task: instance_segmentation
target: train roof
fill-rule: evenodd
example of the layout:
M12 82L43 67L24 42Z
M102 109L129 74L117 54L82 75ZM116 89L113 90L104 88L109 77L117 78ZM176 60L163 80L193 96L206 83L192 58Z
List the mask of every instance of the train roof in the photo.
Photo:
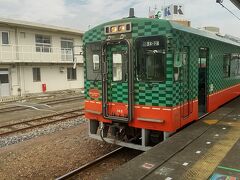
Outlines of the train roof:
M179 24L175 22L169 21L169 22L171 25L173 29L175 29L186 32L197 35L209 38L220 41L234 45L239 46L240 46L240 43L238 43L223 36L219 35L209 32L197 29L191 27L187 27Z
M240 43L234 41L223 36L217 35L213 33L197 29L191 27L187 27L179 24L178 23L162 19L158 19L142 18L122 18L124 19L120 19L107 22L97 26L92 29L93 31L93 29L102 27L106 25L112 25L120 23L131 22L135 23L150 22L160 23L164 26L170 28L168 29L173 29L177 30L182 31L200 36L213 39L219 41L223 42L237 46L240 46ZM86 33L87 34L88 30ZM90 29L89 31L91 31Z

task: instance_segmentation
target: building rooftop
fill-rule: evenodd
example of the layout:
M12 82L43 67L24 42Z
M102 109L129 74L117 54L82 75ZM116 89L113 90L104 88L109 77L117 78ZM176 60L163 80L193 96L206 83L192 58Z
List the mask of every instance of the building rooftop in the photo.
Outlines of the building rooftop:
M56 32L71 33L69 34L83 35L84 31L81 31L77 29L73 29L65 27L62 27L50 25L38 23L25 21L19 20L10 19L6 18L0 18L0 25L4 24L10 26L15 27L32 28L36 29L45 30Z

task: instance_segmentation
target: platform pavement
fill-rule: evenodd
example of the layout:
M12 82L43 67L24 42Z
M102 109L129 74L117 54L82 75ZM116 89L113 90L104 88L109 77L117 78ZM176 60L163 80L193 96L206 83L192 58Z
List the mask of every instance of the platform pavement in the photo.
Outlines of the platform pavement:
M207 116L187 127L167 140L157 145L148 151L130 161L103 178L106 179L123 180L134 179L164 179L162 180L186 179L190 180L207 179L215 180L219 179L240 180L240 101L240 96Z

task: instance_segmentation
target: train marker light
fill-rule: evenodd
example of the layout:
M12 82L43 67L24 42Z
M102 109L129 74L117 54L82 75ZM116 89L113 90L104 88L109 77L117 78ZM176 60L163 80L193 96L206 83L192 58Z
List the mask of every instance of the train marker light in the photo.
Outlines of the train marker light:
M118 27L118 31L121 32L125 31L125 26L123 25L119 25Z
M112 26L110 30L111 33L116 33L117 31L117 27L116 26Z
M109 25L104 27L104 32L106 35L113 34L127 33L132 31L132 28L131 23L121 23L123 24L119 24Z

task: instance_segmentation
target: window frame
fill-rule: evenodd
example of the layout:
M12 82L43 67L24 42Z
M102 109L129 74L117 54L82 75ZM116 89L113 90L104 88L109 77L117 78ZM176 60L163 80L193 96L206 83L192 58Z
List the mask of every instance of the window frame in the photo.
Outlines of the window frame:
M232 78L239 77L240 75L239 71L240 67L240 54L238 53L231 53L230 56L230 67L229 71L231 72L229 72L230 76L228 77ZM236 61L237 68L236 66L235 71L237 73L232 74L232 67L233 61ZM234 57L237 57L235 60Z
M223 77L225 78L229 78L230 77L231 63L231 54L229 53L225 53L223 56ZM224 62L227 60L228 60L228 61L227 65L226 70L228 70L226 75L225 68L226 63ZM229 59L226 59L224 58L226 57Z
M67 80L70 81L76 81L77 79L77 68L69 67L67 67ZM69 70L71 70L70 72L69 74ZM69 76L70 73L70 78Z
M99 59L99 61L98 65L99 64L97 69L94 68L96 66L94 64L96 64L98 63L95 63L94 62L94 57L93 60L92 63L93 61L93 69L92 68L93 72L99 72L100 70L100 62L101 64L100 59L100 55L96 54L94 54L93 53L93 58L94 56L95 55L97 55Z
M177 50L174 50L173 55L173 78L174 82L182 82L184 81L183 76L183 68L186 68L187 65L187 70L189 75L190 71L190 47L188 46L183 46ZM184 64L183 59L182 60L181 65L182 66L176 66L176 61L175 57L178 52L178 55L182 58L184 58L182 57L185 53L186 55L186 61ZM178 78L176 80L175 75L176 74L178 74ZM176 71L177 69L177 73L175 73Z
M60 40L60 44L61 52L62 60L71 61L71 60L74 61L74 40L73 38L69 38L61 37ZM66 47L62 46L65 45L66 45ZM67 44L64 44L65 43Z
M101 68L102 58L101 53L102 45L101 41L99 41L95 42L87 43L84 47L84 54L85 64L86 80L91 81L101 81ZM93 55L99 55L100 65L98 70L94 70L93 68ZM92 47L90 46L98 46L101 48L98 50L93 50L91 55L91 59L89 58L88 60L87 54L88 48ZM88 74L89 72L90 69L94 75L94 78L89 78L90 75ZM91 62L92 64L92 69L88 68L91 66L89 66L89 62Z
M9 31L1 31L1 37L2 45L10 45L10 39L9 41L10 33ZM7 44L3 43L3 33L7 33L7 37L8 43Z
M167 74L166 75L167 69L167 61L166 63L167 57L167 37L162 35L158 35L156 36L138 37L135 41L136 55L136 59L135 66L137 67L135 73L135 80L139 81L137 82L152 83L164 83L166 82L166 78ZM163 75L163 80L143 80L138 78L138 68L139 54L138 56L139 51L143 50L145 48L140 47L141 41L142 40L144 40L145 39L150 41L151 40L155 41L153 40L165 41L160 45L159 45L161 48L158 50L164 50L162 54L164 54L163 61L164 61L163 64L164 65L163 69L164 73L163 71L164 77ZM144 47L147 49L151 49L151 47ZM161 47L162 45L163 47Z
M41 82L41 71L40 67L34 67L32 68L33 78L33 82Z
M113 52L112 55L112 82L124 82L127 80L124 80L124 73L123 70L124 72L124 67L123 56L121 52ZM114 60L113 55L116 54L120 54L121 56L121 69L122 73L121 78L120 80L114 80L114 73L113 71L114 67L114 61L113 63Z
M61 37L60 46L61 44L61 49L69 49L73 49L74 45L74 39L72 38L67 38ZM67 42L71 42L72 43L72 47L70 48L69 47L65 48L62 47L62 43L63 41Z
M35 34L35 42L36 52L39 53L52 53L52 37L50 35L40 34ZM43 37L49 37L49 42L51 43L37 42L37 36L42 36L42 39L44 42L45 38ZM45 45L48 49L48 51L45 51ZM40 49L39 51L37 50L39 47Z

